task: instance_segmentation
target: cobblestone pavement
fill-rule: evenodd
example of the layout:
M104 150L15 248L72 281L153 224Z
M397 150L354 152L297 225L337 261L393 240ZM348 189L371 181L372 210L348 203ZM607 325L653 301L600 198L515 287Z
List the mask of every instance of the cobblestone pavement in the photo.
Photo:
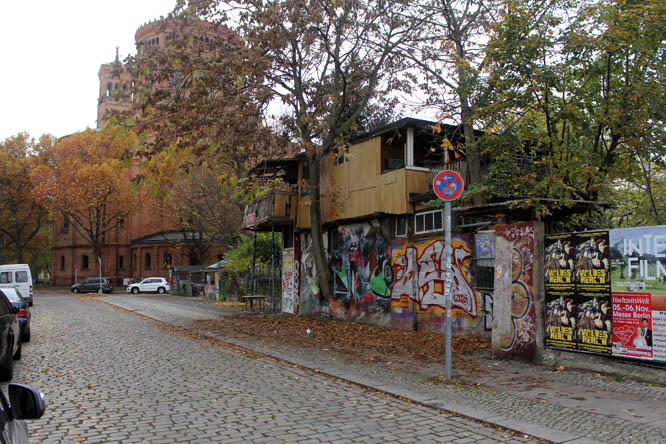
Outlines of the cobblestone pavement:
M25 383L44 391L48 410L42 419L29 422L31 441L35 443L263 443L437 443L441 442L470 443L525 442L529 440L418 404L401 400L277 360L252 353L174 329L88 298L59 295L37 295L33 312L32 341L25 346L23 359L17 363L14 382Z
M557 442L643 443L666 443L666 387L620 380L592 373L552 371L546 368L513 362L483 361L490 367L477 386L472 384L451 384L433 383L432 375L443 374L443 369L433 368L415 372L406 371L395 363L372 363L353 360L326 350L304 349L275 341L268 343L244 339L220 338L235 344L387 392L405 396L410 399ZM146 296L136 297L112 296L102 300L172 324L189 327L192 320L203 318L201 312L210 306L207 317L220 316L219 310L204 301L174 296ZM180 307L185 310L177 313L175 307ZM185 309L188 305L194 308L190 311Z

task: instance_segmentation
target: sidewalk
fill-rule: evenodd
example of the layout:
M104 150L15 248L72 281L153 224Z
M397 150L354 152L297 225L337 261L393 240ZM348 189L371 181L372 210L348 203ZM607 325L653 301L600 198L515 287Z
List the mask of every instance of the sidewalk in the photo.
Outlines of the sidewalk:
M515 362L491 360L486 354L474 357L483 371L473 372L453 366L451 383L443 380L444 368L439 364L422 364L397 355L391 360L362 359L331 349L301 346L287 343L274 336L258 338L247 335L242 336L220 329L228 316L237 315L238 311L221 308L210 302L192 298L150 295L146 296L110 296L97 298L98 300L170 325L179 327L325 374L418 403L555 443L666 443L666 387L588 372L562 371Z

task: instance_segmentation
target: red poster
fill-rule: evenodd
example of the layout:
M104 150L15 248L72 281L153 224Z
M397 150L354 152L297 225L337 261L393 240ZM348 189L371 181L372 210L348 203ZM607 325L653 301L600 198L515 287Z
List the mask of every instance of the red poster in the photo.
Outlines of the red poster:
M652 360L653 356L652 318L651 293L624 293L612 292L613 327L612 334L612 355Z

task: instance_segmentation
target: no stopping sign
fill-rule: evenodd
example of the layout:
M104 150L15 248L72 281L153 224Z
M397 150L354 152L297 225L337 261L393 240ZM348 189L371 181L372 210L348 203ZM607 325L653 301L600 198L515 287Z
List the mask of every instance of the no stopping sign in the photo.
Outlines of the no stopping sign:
M445 170L439 172L435 177L433 183L433 189L438 198L448 201L456 200L462 193L464 189L464 183L462 177L457 172L449 170Z

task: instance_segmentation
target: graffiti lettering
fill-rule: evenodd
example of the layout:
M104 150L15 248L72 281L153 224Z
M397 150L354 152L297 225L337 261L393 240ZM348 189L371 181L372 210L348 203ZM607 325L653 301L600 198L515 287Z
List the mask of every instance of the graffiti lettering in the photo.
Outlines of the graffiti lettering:
M392 298L399 300L402 295L407 294L424 310L431 306L445 307L445 242L441 240L436 240L426 247L416 261L408 259L417 257L417 247L407 247L402 254L398 254L394 260L394 269L396 281L392 290ZM452 284L452 306L462 310L472 317L477 317L477 301L469 280L467 263L471 257L471 252L463 241L452 242L453 253L452 268L453 275ZM412 290L410 282L414 274L416 278L416 295Z

